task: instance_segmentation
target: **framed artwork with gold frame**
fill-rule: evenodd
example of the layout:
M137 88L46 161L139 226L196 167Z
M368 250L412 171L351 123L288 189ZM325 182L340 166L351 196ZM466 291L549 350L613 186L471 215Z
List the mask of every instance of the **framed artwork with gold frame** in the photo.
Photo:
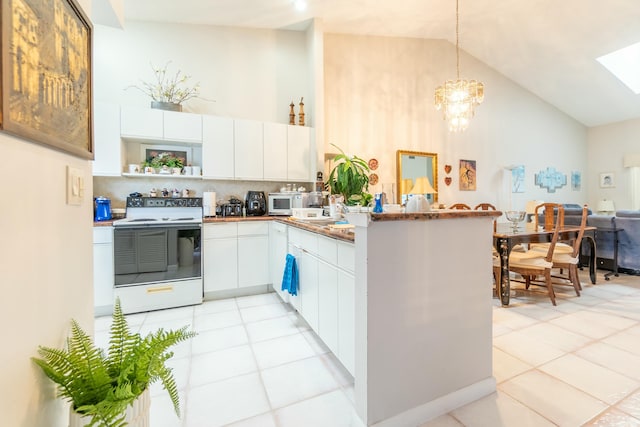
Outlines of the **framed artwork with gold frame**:
M467 160L461 159L459 163L459 189L462 191L476 191L476 160Z
M5 132L88 159L93 159L92 58L91 52L93 27L76 0L3 0L0 11L1 25L0 41L1 45L0 68L0 127Z

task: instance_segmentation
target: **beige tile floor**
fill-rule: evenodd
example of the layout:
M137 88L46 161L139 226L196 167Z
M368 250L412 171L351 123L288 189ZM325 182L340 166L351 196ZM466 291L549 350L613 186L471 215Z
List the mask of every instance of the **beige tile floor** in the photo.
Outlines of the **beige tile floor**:
M621 275L607 282L598 271L598 285L592 285L583 273L583 295L578 298L568 290L559 292L558 306L552 306L546 294L514 290L510 307L504 308L494 298L494 372L498 392L425 423L420 427L479 426L640 426L640 277ZM207 302L198 306L131 315L127 317L132 328L145 333L159 327L172 328L191 325L200 335L179 346L170 362L180 390L182 419L176 417L164 390L155 386L152 390L151 427L324 427L361 426L353 409L353 380L304 322L274 294L261 295ZM96 318L96 341L105 346L110 318Z

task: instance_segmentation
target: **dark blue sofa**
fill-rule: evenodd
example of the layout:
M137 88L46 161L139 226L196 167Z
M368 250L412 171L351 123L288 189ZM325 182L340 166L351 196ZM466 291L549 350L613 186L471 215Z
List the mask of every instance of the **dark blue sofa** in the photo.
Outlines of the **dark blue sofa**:
M618 246L618 265L619 271L629 274L640 274L640 211L621 210L623 211L617 211L615 215L590 215L587 221L587 225L596 227L602 229L609 229L616 228L622 230L618 232L619 241ZM612 270L613 268L614 246L614 233L601 231L596 233L596 245L597 267Z

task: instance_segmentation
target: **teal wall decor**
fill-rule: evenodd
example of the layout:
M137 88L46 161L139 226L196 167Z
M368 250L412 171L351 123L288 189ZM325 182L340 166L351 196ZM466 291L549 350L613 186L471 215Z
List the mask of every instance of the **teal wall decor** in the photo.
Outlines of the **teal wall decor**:
M543 170L535 174L535 184L542 188L546 188L548 193L554 193L557 188L561 188L567 184L567 176L559 172L553 167L547 167L546 170Z

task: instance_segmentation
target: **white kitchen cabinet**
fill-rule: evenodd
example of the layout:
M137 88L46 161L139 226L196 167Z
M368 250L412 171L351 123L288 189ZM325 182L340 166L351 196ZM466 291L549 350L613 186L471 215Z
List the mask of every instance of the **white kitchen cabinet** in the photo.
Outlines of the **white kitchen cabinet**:
M202 132L203 132L202 161L202 172L203 178L216 179L234 179L235 175L234 166L234 122L231 118L203 115Z
M92 172L93 176L121 176L123 166L122 145L120 133L120 106L116 104L100 103L96 103L94 107L94 158Z
M263 285L270 283L269 270L269 230L268 223L264 222L240 222L238 225L238 287L245 287Z
M302 126L294 126L290 125L286 127L288 132L287 139L287 180L307 182L315 181L315 153L312 135L311 128Z
M325 262L319 261L318 268L318 305L319 309L318 320L318 334L322 340L337 357L339 350L338 343L339 339L338 334L339 323L338 316L338 271L335 267Z
M250 120L239 120L234 120L234 156L235 178L243 180L263 180L263 149L263 123L258 121Z
M288 133L287 125L276 123L270 123L264 122L264 139L263 143L264 147L264 180L279 181L287 180L288 166L287 132Z
M163 111L163 136L164 140L195 143L202 144L202 116L198 114L167 111Z
M221 223L219 224L205 224L203 227L203 245L204 269L203 276L205 297L207 292L212 292L238 288L238 264L237 260L238 254L237 223Z
M108 315L112 313L114 301L114 266L113 243L113 227L105 227L102 226L93 228L93 268L94 302L94 315Z
M163 125L163 111L156 109L127 106L121 106L121 136L125 138L132 138L162 141L164 136Z
M353 275L338 269L338 282L337 286L338 294L338 305L337 309L338 315L338 358L351 374L355 376L355 279Z
M269 227L269 267L271 282L274 290L276 291L284 302L289 302L289 293L281 289L288 248L287 247L287 225L276 221L271 221Z
M156 109L126 106L121 106L121 137L128 138L172 142L195 143L202 143L202 116L198 114L167 111Z

